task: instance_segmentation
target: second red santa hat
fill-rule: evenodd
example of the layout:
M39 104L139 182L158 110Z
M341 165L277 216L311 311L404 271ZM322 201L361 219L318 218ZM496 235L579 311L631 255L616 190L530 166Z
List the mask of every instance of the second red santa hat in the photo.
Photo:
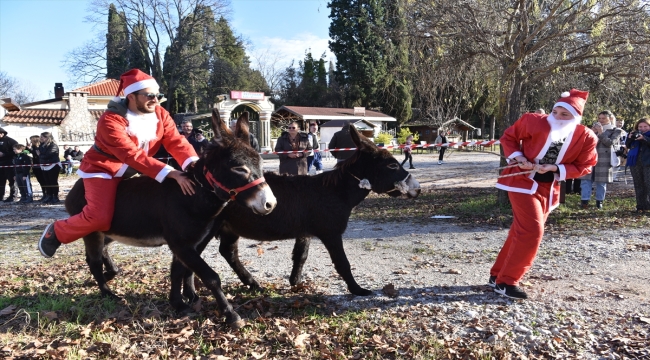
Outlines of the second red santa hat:
M560 106L566 109L574 115L574 117L582 117L583 112L585 104L587 100L589 93L590 92L572 89L568 92L562 93L553 108Z

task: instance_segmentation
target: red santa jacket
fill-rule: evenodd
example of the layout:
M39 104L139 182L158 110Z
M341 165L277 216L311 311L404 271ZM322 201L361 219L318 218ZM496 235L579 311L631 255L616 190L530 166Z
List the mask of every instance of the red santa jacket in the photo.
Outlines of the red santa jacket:
M573 132L569 133L558 155L556 162L559 172L555 174L555 178L551 192L550 204L551 209L559 205L559 185L558 181L576 178L591 172L591 168L597 163L597 155L595 148L598 140L594 133L582 125L578 124ZM505 131L500 141L504 154L509 160L517 156L524 156L531 162L537 164L546 154L552 142L550 134L551 127L547 120L548 115L532 114L527 113ZM536 193L538 184L533 178L535 173L530 174L500 178L496 187L503 190L530 194ZM504 169L501 175L507 175L526 171L516 167Z
M183 168L192 162L198 160L196 152L183 135L179 133L171 116L164 108L157 106L155 112L158 120L155 139L148 142L148 150L139 147L137 137L127 135L128 120L116 112L108 110L101 116L98 122L94 146L90 148L85 155L78 172L79 176L83 178L104 178L121 177L129 166L145 175L162 182L166 176L173 168L152 157L162 145ZM118 104L111 102L109 109L126 110ZM95 147L99 148L99 152Z

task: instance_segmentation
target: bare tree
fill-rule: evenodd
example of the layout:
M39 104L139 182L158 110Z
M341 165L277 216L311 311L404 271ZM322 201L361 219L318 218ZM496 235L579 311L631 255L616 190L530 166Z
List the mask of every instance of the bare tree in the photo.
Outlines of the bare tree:
M18 104L23 104L35 101L37 94L33 87L27 83L18 80L10 76L5 72L0 72L0 97L8 97L12 99L12 101Z
M16 80L8 75L6 72L0 72L0 97L4 97L8 96L12 92L16 85Z
M105 79L106 75L106 38L104 34L98 34L96 39L89 41L80 47L74 49L66 54L62 64L69 76L69 80L75 85L83 85Z
M490 75L495 74L498 97L497 117L504 127L513 123L522 113L526 90L552 79L558 80L566 74L574 74L590 85L588 90L599 91L599 86L610 78L618 80L647 77L646 55L650 46L650 34L645 25L648 20L648 3L634 0L605 0L599 1L567 0L518 0L512 1L490 0L416 0L411 5L413 36L428 40L433 49L445 53L453 50L462 54L461 62L483 63ZM567 83L565 89L572 86Z
M252 51L252 68L260 72L266 81L271 91L271 96L275 97L279 96L280 89L282 82L282 75L286 66L283 66L282 62L286 58L279 52L275 52L268 48L262 51Z

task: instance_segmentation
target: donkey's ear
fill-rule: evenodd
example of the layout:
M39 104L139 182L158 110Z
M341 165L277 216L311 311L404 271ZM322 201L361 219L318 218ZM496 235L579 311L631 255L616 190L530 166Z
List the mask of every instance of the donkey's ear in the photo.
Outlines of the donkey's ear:
M248 144L250 142L249 135L249 113L245 110L239 117L236 124L235 132L235 136L243 141Z
M376 151L377 149L376 145L368 140L364 135L360 134L354 125L350 124L350 134L353 141L359 150L364 151Z
M227 127L220 117L218 110L214 109L212 111L212 127L214 134L213 142L218 145L223 145L224 137L229 131Z

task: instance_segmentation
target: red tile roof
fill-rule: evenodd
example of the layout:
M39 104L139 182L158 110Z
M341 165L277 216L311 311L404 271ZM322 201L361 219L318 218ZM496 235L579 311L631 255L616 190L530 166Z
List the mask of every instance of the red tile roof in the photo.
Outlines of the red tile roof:
M90 114L94 117L95 120L99 120L99 119L101 116L105 111L106 110L89 110Z
M350 108L336 108L314 107L286 106L284 106L277 110L288 109L289 111L302 116L308 115L317 116L349 116L358 118L363 117L382 117L391 118L391 116L379 112L366 109L365 112L365 116L354 115L354 109Z
M119 88L119 80L111 79L107 79L73 90L74 91L78 91L89 92L91 96L115 96L118 88ZM120 92L120 95L123 96L123 92Z
M36 110L27 110L13 111L6 114L2 120L4 123L29 123L46 124L59 125L69 112L68 110L55 110L40 109Z

